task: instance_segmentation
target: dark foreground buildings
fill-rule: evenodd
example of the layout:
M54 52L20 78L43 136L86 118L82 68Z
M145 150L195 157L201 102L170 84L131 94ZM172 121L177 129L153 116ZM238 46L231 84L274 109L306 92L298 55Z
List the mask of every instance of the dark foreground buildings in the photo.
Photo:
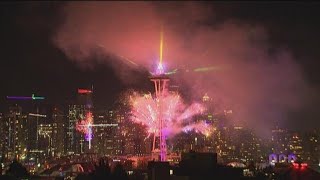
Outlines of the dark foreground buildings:
M191 151L191 152L182 154L182 158L178 166L174 167L170 166L168 162L149 162L148 167L148 180L166 180L170 179L173 180L184 179L193 180L204 179L202 180L211 179L239 179L243 177L243 169L239 168L235 168L226 166L222 166L217 164L217 153L199 153Z

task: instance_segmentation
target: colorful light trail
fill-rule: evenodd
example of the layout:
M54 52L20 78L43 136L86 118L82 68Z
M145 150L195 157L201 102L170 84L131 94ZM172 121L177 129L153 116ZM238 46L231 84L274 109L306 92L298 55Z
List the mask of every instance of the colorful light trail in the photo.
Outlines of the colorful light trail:
M160 51L159 56L159 65L162 65L163 57L163 27L161 27L160 38L160 49L159 53Z
M222 69L220 67L216 66L208 66L210 67L205 67L197 68L192 71L197 72L206 72L216 70Z
M45 98L46 97L37 96L36 97L33 93L31 97L29 96L7 96L7 99L16 100L44 100Z

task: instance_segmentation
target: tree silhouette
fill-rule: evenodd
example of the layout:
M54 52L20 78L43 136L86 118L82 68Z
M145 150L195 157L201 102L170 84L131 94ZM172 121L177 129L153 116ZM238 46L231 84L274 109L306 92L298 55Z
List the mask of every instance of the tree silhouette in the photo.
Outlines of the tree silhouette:
M89 175L85 174L81 173L80 175L79 173L75 179L76 180L89 180L94 179Z
M111 174L111 172L110 167L108 162L109 161L102 158L100 158L99 161L99 163L94 165L95 166L95 170L87 176L85 175L81 175L76 178L79 179L99 179L104 180L102 179L123 180L129 180L129 178L122 164L118 163L113 170Z
M110 169L109 165L108 160L104 160L103 158L100 158L99 163L98 165L95 165L95 170L93 172L93 179L106 179L110 178Z
M6 173L7 175L12 176L18 179L25 178L29 177L29 174L25 167L20 163L16 160L14 160L9 166L9 168Z
M126 172L123 167L119 162L115 167L113 171L112 176L114 180L127 180L129 179Z
M3 168L2 170L2 168L3 158L1 158L0 163L0 175L2 175ZM3 154L2 157L4 157Z

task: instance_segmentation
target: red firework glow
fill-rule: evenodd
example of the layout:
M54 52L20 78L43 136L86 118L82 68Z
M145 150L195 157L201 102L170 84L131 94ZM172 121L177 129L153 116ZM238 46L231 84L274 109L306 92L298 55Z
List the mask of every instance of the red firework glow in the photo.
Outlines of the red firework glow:
M78 93L81 94L88 94L92 93L92 90L84 89L78 89Z
M207 136L210 134L210 130L208 126L204 121L196 123L192 122L190 118L198 114L200 114L204 111L204 107L200 104L194 102L192 105L188 106L183 103L181 98L178 93L168 93L161 99L162 103L161 114L158 105L157 100L153 98L151 94L146 94L142 95L137 93L130 96L130 102L132 110L132 115L131 120L134 122L139 123L146 126L149 135L152 133L158 133L160 128L158 118L160 115L163 119L164 125L163 130L167 135L171 135L176 134L183 131L186 132L194 130L203 134Z
M92 136L91 127L93 123L93 117L91 112L87 112L85 119L81 120L80 119L76 125L76 130L86 135L86 138L88 141L92 139Z

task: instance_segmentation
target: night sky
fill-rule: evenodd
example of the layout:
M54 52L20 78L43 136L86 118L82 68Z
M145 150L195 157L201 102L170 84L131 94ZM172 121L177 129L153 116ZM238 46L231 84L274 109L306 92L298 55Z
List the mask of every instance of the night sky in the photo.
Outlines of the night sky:
M62 106L72 102L75 98L78 88L90 88L93 84L95 92L95 104L103 108L112 105L117 98L118 94L125 88L114 74L113 70L106 64L96 64L90 69L81 67L73 62L69 61L62 51L53 45L51 38L56 26L61 22L58 11L64 5L61 3L41 3L1 3L1 20L3 25L1 29L2 40L1 47L1 57L2 57L0 69L2 84L0 92L1 96L1 110L6 111L8 107L6 107L6 96L29 96L33 93L40 96L45 96L48 103L55 105Z
M67 104L73 100L78 88L87 88L94 84L95 94L95 103L98 108L109 107L115 102L120 92L129 87L140 88L146 88L150 86L145 72L137 72L136 75L139 79L135 85L124 85L115 74L114 69L109 65L96 63L90 68L84 68L72 61L58 48L52 43L52 36L56 29L63 21L60 10L65 4L54 2L37 2L27 3L23 2L5 3L1 2L0 6L1 30L1 51L0 75L1 79L0 98L0 112L7 111L6 95L27 96L33 93L46 97L49 104L60 105ZM319 64L320 54L319 48L320 36L320 3L213 3L216 17L215 22L230 18L240 19L250 24L259 22L268 30L271 46L275 48L280 47L290 50L296 58L297 63L302 67L304 77L315 93L311 95L310 102L298 113L293 112L292 117L298 120L309 119L309 126L315 123L319 126L319 115L318 111L319 103L320 77ZM301 127L299 123L296 127Z

